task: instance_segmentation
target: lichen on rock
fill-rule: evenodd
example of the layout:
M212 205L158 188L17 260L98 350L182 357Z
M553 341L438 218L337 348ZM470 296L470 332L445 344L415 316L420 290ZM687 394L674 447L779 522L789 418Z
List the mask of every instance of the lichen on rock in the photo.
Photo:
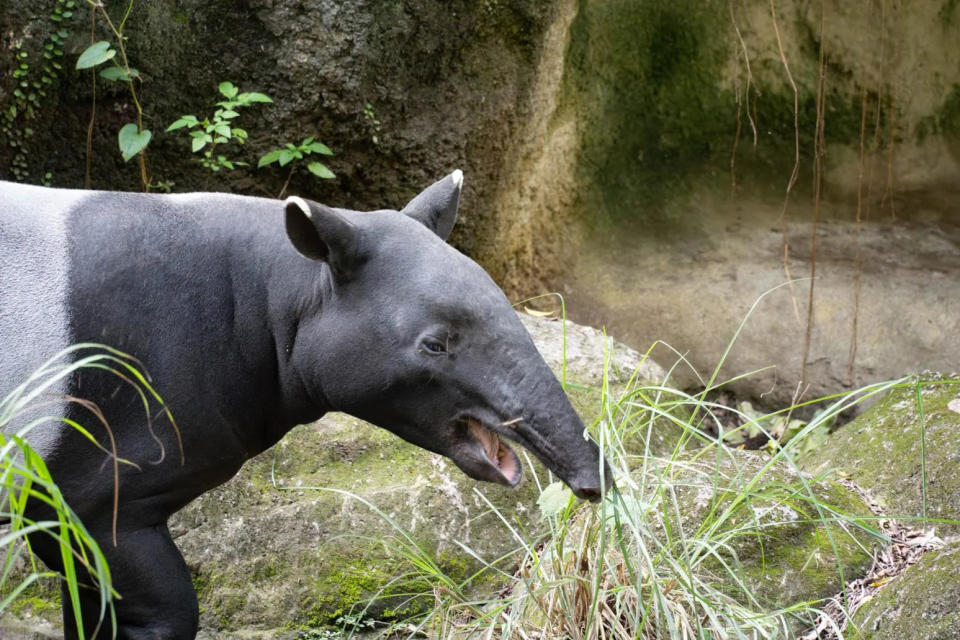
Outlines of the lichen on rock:
M951 521L946 523L928 522L942 532L960 531L960 434L960 414L947 406L960 396L960 384L956 384L957 375L925 374L920 378L927 382L920 387L924 418L922 422L913 383L890 391L878 404L835 432L826 444L804 461L804 467L814 473L830 468L842 470L875 498L889 517L910 519L923 517L924 479L927 518Z
M960 635L960 541L955 540L941 549L927 554L915 565L886 585L856 612L847 637L856 640L899 640L909 638L928 640L956 640Z

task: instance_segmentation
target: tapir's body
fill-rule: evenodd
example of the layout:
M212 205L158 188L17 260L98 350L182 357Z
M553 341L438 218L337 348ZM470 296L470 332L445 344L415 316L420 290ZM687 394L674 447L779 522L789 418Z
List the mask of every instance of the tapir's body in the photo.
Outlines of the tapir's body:
M0 183L0 398L42 362L71 343L92 342L113 346L141 361L177 422L157 418L148 425L141 399L120 379L105 372L85 372L63 383L48 405L81 422L106 444L106 430L95 430L90 414L68 396L95 401L109 420L119 455L139 466L121 465L116 547L113 543L113 465L107 455L65 424L49 423L29 434L71 505L105 549L121 600L117 602L118 637L189 639L196 634L197 606L188 572L165 527L169 516L198 495L232 477L246 460L271 446L294 425L314 420L330 410L343 410L380 425L425 448L447 455L473 477L514 485L520 478L516 456L492 434L499 432L528 446L581 495L595 499L603 483L596 446L582 437L583 428L500 291L478 267L442 241L453 224L460 188L458 171L422 193L401 212L348 213L294 198L284 202L223 194L154 195L69 191ZM84 604L85 627L95 628L100 607L91 594ZM34 541L43 559L56 568L59 552L40 539Z

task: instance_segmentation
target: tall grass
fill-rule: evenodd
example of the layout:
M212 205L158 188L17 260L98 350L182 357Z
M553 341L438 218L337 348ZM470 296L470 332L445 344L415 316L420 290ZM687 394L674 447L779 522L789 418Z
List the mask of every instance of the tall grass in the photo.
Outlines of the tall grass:
M31 431L61 424L76 430L107 455L114 469L114 518L116 514L116 493L119 464L137 465L118 457L112 431L97 407L90 402L63 395L64 383L79 370L102 370L118 377L139 395L149 416L150 401L162 402L134 359L118 351L101 345L79 344L62 351L50 359L0 401L0 522L7 525L0 532L0 553L4 554L0 578L0 613L10 610L35 582L45 578L60 578L66 589L67 604L73 611L79 636L83 639L83 619L80 607L80 588L95 588L100 596L99 625L110 624L116 629L113 599L116 595L112 587L110 571L101 548L65 500L43 460L29 444ZM33 554L31 544L46 535L59 545L63 575L43 567ZM62 414L67 404L80 405L99 427L92 430ZM41 504L47 517L36 521L31 516ZM99 440L92 431L104 433ZM116 532L114 519L114 544Z
M786 506L826 532L835 557L840 557L836 535L849 536L859 545L871 537L883 538L868 517L848 513L838 505L826 503L814 480L799 472L794 454L806 437L849 407L893 387L908 384L907 379L872 386L827 400L829 404L800 433L769 456L747 456L725 447L713 432L723 431L707 393L689 395L662 384L642 384L635 380L619 393L608 395L592 430L617 476L617 488L598 506L577 503L569 491L552 482L545 487L541 508L550 525L546 541L528 539L506 520L523 547L523 557L509 593L501 599L485 603L471 602L464 589L442 595L424 623L437 637L698 639L703 638L791 638L819 613L815 602L775 603L759 592L740 556L749 547L763 546L765 533L798 523L795 517L778 520L775 505ZM665 455L649 450L651 431L669 424L682 430L675 447ZM707 487L700 509L690 510L691 496ZM846 582L843 565L837 565L837 585ZM705 429L710 421L717 421L717 429ZM783 467L798 473L783 474Z

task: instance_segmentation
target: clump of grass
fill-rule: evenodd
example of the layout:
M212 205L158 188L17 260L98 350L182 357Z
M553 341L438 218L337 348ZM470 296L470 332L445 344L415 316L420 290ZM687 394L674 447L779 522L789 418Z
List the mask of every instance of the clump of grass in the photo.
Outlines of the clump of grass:
M84 637L79 594L92 581L100 596L99 624L117 628L112 598L116 597L105 556L96 541L67 503L43 460L29 444L30 432L45 425L61 423L78 431L109 456L114 466L114 481L119 464L134 464L117 456L109 426L95 405L81 399L62 396L58 391L64 381L81 369L96 369L110 372L132 387L139 395L149 416L149 404L152 399L163 404L134 359L118 351L101 345L79 344L57 353L0 401L0 524L6 525L0 532L0 552L4 553L0 575L0 614L12 608L34 583L46 578L62 578L75 618L79 637ZM49 535L60 546L63 575L42 567L32 552L30 541ZM63 407L64 402L80 405L105 428L110 446L106 447L83 425L55 412ZM30 517L36 506L45 506L46 519L35 520ZM47 408L55 413L46 414Z

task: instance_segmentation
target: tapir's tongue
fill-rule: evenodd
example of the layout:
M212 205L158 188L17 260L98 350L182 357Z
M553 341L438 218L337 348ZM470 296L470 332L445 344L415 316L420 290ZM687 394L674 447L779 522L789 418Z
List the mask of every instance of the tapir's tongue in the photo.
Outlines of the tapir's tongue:
M512 450L501 442L498 435L485 427L478 421L472 418L467 418L468 430L473 439L481 445L487 463L493 466L502 477L501 482L510 486L517 484L521 476L521 470L518 458Z

